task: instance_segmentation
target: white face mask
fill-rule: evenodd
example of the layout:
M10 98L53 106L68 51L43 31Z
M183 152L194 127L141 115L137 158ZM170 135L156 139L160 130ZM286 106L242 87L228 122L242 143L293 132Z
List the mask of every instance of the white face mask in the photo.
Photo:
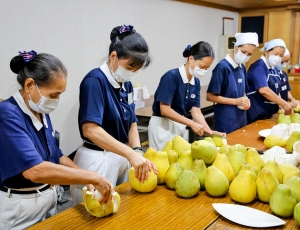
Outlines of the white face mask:
M282 70L286 68L287 64L286 62L280 64L276 67L280 70Z
M235 53L234 57L234 61L238 64L242 64L248 62L251 57L252 56L248 56L243 53L238 49L237 53Z
M189 69L189 73L194 77L200 78L200 77L204 76L207 71L208 70L200 69L196 64L194 59L194 62L195 68L193 69L192 70L190 66Z
M59 101L59 99L51 99L46 97L42 95L41 94L39 90L38 85L36 85L37 88L41 98L40 99L38 103L34 103L31 98L30 94L29 93L30 100L28 100L30 108L36 112L39 113L49 114L50 113L56 109L58 105Z
M273 55L271 54L267 60L268 65L272 67L274 66L278 66L281 62L282 58L279 56Z
M130 81L134 76L135 74L136 73L125 69L118 63L118 67L116 71L117 72L113 72L112 63L111 64L111 71L112 75L118 83L119 82L126 82Z

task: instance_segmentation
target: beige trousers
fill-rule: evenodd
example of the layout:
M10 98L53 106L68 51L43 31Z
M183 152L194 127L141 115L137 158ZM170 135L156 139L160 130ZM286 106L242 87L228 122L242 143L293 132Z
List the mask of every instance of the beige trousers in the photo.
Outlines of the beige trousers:
M186 130L186 125L180 124L182 123L175 122L167 118L155 116L152 116L149 122L148 130L148 134L149 146L159 151L161 151L164 147L166 143L174 137L177 136L181 136L186 140L188 141L189 137L189 133L187 129Z
M46 215L48 212L51 216L56 214L56 209L57 195L56 190L54 185L53 187L46 190L40 193L28 194L16 194L10 193L9 197L8 194L9 193L0 191L0 230L14 229L21 230L25 229L34 224L45 219Z

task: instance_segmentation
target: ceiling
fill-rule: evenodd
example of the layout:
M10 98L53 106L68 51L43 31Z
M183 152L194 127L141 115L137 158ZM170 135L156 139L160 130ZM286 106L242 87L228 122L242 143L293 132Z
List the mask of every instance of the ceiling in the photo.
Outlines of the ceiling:
M300 7L300 0L180 0L180 1L207 6L219 8L219 7L224 8L231 8L236 10L237 11L249 9L255 9L279 7L286 7L292 5L299 5Z

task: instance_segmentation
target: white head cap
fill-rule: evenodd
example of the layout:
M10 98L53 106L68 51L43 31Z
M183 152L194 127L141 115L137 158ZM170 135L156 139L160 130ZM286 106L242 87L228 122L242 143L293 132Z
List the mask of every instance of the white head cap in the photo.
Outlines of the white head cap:
M265 43L263 48L262 49L263 51L267 51L275 47L279 46L287 48L286 47L285 42L281 39L274 39L272 40L271 40Z
M248 32L246 33L236 33L235 36L236 39L235 46L238 46L246 44L252 44L256 46L257 47L259 46L258 41L258 37L257 33Z
M284 56L289 56L290 54L289 50L286 48L285 47L285 51Z

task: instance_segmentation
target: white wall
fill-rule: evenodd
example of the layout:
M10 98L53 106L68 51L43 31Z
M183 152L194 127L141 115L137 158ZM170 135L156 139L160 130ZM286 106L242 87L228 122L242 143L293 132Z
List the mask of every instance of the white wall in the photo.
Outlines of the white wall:
M105 59L108 53L109 39L110 32L113 27L123 24L131 24L145 38L148 43L153 60L151 66L138 74L133 81L147 85L150 93L154 94L160 78L167 70L178 67L186 61L181 54L188 44L192 45L201 40L208 41L214 48L216 57L218 57L218 38L222 33L222 17L229 17L234 18L234 31L237 33L238 13L215 9L169 0L57 0L46 1L34 0L21 1L17 0L0 0L0 98L8 98L18 87L15 75L10 71L9 64L12 57L18 54L18 51L31 50L53 54L62 60L68 69L68 84L66 92L62 95L59 107L51 116L53 125L61 134L61 146L64 153L68 155L79 146L81 142L78 129L77 121L79 85L82 79L88 71L100 65ZM201 78L201 85L207 85L216 62L216 60L204 78Z

